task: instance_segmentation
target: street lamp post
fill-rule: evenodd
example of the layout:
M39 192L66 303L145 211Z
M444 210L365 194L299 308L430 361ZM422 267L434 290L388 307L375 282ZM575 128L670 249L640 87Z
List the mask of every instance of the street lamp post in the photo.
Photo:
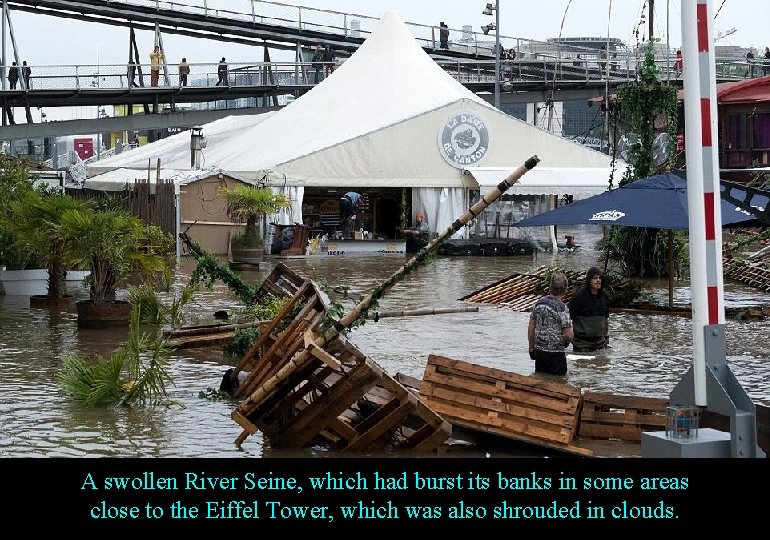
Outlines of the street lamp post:
M495 29L495 47L494 51L495 57L495 70L494 93L494 107L500 109L500 50L499 27L499 0L495 0L494 5L488 2L482 14L487 15L492 15L493 10L495 14L495 21L494 25L490 24L482 27L482 29L486 35L491 29Z

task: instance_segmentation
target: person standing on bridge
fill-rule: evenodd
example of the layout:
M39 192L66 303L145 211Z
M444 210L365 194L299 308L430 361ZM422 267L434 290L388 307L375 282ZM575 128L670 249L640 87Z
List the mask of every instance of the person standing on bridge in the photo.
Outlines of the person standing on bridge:
M440 44L440 49L448 49L449 47L448 43L449 35L449 29L445 22L441 21L439 26Z
M225 57L222 57L218 66L217 72L218 74L218 81L215 86L229 86L228 75L228 68Z
M323 67L324 57L324 48L319 44L316 46L314 54L312 58L312 66L315 70L314 80L314 84L318 84L320 81L320 73Z
M22 74L24 81L25 85L25 89L30 90L31 67L27 65L27 61L23 61L22 68Z
M160 45L155 45L154 50L150 55L151 65L151 87L157 87L158 85L160 70L160 68L165 59L165 57L159 46Z
M335 65L335 56L333 51L328 43L324 49L323 53L324 67L325 77L327 77L334 71Z
M179 87L187 86L187 79L190 72L190 68L186 60L186 57L183 57L179 65Z
M19 69L16 62L13 62L9 70L7 78L9 82L11 90L16 89L16 86L19 79Z

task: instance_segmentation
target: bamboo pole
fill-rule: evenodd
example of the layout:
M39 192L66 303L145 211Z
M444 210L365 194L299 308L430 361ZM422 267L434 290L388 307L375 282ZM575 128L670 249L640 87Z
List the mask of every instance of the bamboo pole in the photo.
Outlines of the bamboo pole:
M347 314L333 324L324 334L315 336L307 333L305 337L305 349L291 359L274 375L263 383L242 402L233 414L237 414L239 410L252 410L261 404L279 384L311 358L309 350L311 343L322 348L362 317L366 316L368 310L382 295L439 247L441 243L482 212L512 186L528 171L535 167L541 160L535 155L528 159L485 195L441 234L426 245L397 271L388 278L371 293L365 297ZM236 445L243 440L242 436L236 439Z
M441 234L426 245L414 256L372 292L359 302L349 313L344 316L333 326L338 334L347 329L360 318L365 315L370 306L395 284L439 247L439 245L482 212L518 181L520 177L533 168L540 162L539 158L535 155L530 158L522 165L517 168L452 224Z
M410 310L396 310L377 312L374 316L368 317L375 320L392 317L420 316L425 315L432 315L467 312L478 312L479 310L478 306L463 306L465 307L441 308L425 308Z

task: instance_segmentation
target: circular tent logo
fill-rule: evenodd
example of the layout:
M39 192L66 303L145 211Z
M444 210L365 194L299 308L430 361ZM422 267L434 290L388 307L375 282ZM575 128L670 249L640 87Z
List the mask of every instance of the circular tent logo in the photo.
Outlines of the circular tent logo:
M441 153L445 160L454 167L461 168L478 163L485 157L489 147L490 134L486 123L479 116L468 113L460 113L451 117L444 123L439 131L438 140Z

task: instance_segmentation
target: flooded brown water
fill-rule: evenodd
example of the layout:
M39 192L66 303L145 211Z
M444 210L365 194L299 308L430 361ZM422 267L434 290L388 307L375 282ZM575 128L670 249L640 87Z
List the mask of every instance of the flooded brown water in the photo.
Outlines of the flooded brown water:
M90 330L77 328L75 309L60 312L30 308L28 297L0 296L0 457L96 456L100 457L250 457L323 454L326 450L314 448L293 454L269 448L258 434L249 438L240 451L233 444L241 429L229 417L236 404L207 398L200 394L218 387L223 372L232 362L217 348L178 351L172 356L171 369L175 384L169 391L170 406L131 409L87 408L68 401L59 391L55 380L64 354L109 354L126 339L127 330ZM372 320L350 333L349 339L392 375L400 372L421 378L428 354L434 353L527 375L533 374L533 362L528 358L526 336L528 314L483 304L476 312ZM567 382L583 389L666 398L692 362L692 328L690 319L672 316L612 314L610 324L612 348L590 360L570 360ZM515 272L525 272L541 266L560 266L580 271L596 263L597 253L591 249L597 233L594 227L576 227L573 232L582 246L581 250L528 257L441 257L408 275L381 298L380 310L400 310L465 306L457 299ZM727 361L739 381L754 402L770 405L770 356L767 352L770 320L739 322L727 321ZM368 292L401 267L406 260L398 256L348 258L321 257L281 260L299 273L320 282L350 287L354 299ZM218 283L213 290L203 290L187 308L185 324L214 323L213 312L223 308L236 313L238 304L224 286ZM725 299L728 306L770 303L770 295L737 284L725 283ZM176 275L176 288L186 284L195 261L184 259ZM255 271L242 272L247 279L260 283L276 263L273 259ZM676 283L676 302L687 302L690 296L686 281ZM662 304L667 295L667 282L649 283Z

